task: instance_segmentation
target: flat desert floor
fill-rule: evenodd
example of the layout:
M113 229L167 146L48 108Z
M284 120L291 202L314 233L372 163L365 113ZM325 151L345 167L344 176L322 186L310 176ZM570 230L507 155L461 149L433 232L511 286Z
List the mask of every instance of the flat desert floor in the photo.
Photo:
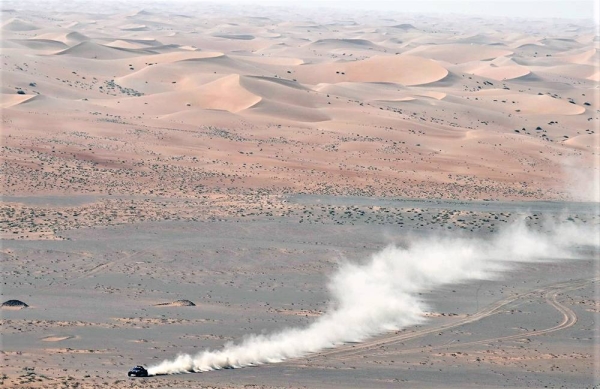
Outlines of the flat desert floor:
M575 258L548 262L518 263L491 279L433 288L419 295L431 308L424 323L280 363L194 374L129 379L125 373L136 364L151 365L183 353L192 354L242 340L245 336L310 325L331 308L327 282L342 261L361 262L389 244L407 246L418 237L441 236L487 239L518 219L542 234L549 221L598 229L599 91L599 39L592 21L508 19L283 8L149 2L88 4L84 7L62 3L3 1L1 12L2 205L0 209L2 300L21 300L28 308L2 307L1 388L227 388L550 387L585 388L600 384L599 339L598 247L579 247Z

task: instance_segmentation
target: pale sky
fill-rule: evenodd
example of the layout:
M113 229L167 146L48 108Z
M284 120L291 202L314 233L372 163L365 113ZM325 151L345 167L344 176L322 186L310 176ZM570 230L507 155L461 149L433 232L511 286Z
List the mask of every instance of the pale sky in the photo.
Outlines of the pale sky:
M522 17L535 19L544 18L597 19L599 0L485 0L353 0L220 0L219 3L232 3L270 5L284 6L289 5L296 7L321 7L351 9L367 9L383 11L426 13L452 13L459 14L504 17ZM202 0L186 0L190 1L204 1Z
M9 4L17 9L35 7L37 3L48 4L58 1L75 8L78 3L84 10L86 3L90 2L107 5L111 3L134 5L139 4L142 8L145 4L160 3L175 3L180 2L230 5L259 6L289 6L293 8L314 8L325 7L330 9L351 10L371 10L382 12L432 14L456 14L476 16L502 17L532 19L546 19L550 18L595 20L596 24L600 24L600 0L107 0L100 2L96 0L40 0L36 1L14 0L0 0L0 3Z

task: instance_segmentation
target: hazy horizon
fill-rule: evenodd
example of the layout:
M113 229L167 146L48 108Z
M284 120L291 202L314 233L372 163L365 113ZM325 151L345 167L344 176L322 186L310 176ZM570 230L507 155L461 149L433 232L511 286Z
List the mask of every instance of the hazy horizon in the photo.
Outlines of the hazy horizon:
M463 15L472 16L502 17L532 19L585 19L598 21L598 15L600 8L598 0L575 0L571 1L561 0L548 1L544 0L529 0L523 1L509 0L505 1L491 0L401 0L396 1L376 0L367 2L354 0L306 0L295 4L284 0L262 0L258 1L248 0L165 0L161 1L151 0L134 0L125 2L116 0L110 3L123 3L129 6L133 3L139 3L140 6L164 3L188 3L272 7L301 8L342 8L346 10L356 10L398 12L402 13ZM11 1L4 1L2 7L11 8L26 9L37 4L52 3L52 1L33 1L29 2ZM81 7L88 0L69 1L69 7L77 4Z
M594 19L594 9L598 7L598 1L590 0L576 0L572 1L556 0L552 1L534 0L521 1L513 0L500 1L496 0L403 0L393 1L377 0L368 2L355 0L346 1L340 0L308 0L292 5L298 7L313 7L334 8L342 5L346 10L351 8L369 10L418 13L451 14L458 14L478 16L515 17L550 18L585 19ZM281 0L262 0L259 4L266 5L289 6L289 2ZM223 0L222 2L228 3L257 4L257 1L245 0ZM178 0L182 1L196 1L211 2L202 0Z

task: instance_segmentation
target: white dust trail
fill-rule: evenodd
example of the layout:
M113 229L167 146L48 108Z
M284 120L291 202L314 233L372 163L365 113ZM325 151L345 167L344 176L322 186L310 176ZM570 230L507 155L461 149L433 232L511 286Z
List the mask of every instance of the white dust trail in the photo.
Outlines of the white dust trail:
M408 248L389 246L374 255L363 264L344 263L332 277L329 286L331 297L330 310L306 328L290 328L268 335L250 335L238 344L229 343L219 350L207 350L196 355L180 355L171 360L166 360L148 369L150 375L202 372L226 368L237 368L284 361L350 342L359 342L376 335L422 323L427 307L417 293L447 284L479 279L490 279L516 262L539 261L573 257L569 249L575 246L587 245L600 246L598 230L593 227L559 226L553 227L551 232L541 233L532 231L520 223L511 226L496 235L486 238L471 238L427 237L415 239Z

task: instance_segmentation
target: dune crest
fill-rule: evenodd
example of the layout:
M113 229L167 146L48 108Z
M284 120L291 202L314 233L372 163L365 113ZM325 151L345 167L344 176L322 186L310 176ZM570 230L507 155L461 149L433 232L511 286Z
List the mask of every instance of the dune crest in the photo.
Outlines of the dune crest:
M403 54L414 55L455 64L459 64L468 62L486 60L490 60L510 55L514 52L504 49L496 48L492 46L471 44L444 44L442 45L423 45L414 49L408 50Z
M260 101L261 97L251 92L242 86L240 80L240 75L236 74L232 74L202 86L198 91L198 104L204 108L211 109L226 110L232 112L237 112L248 108L254 105Z
M40 29L39 27L33 24L18 18L11 18L2 24L2 30L9 31L19 32L24 31L31 31Z
M34 99L37 95L31 95L23 94L25 95L17 94L2 94L0 99L2 108L7 108L22 104L30 100Z
M66 31L57 33L51 32L42 34L30 39L34 40L34 39L55 41L60 42L68 46L73 46L79 43L92 39L83 34L75 31Z
M89 41L84 41L69 48L55 53L55 55L63 55L89 59L106 60L110 60L133 57L137 55L137 53L127 49L110 47Z
M377 82L398 83L404 85L421 85L441 80L448 75L448 70L436 62L429 59L407 55L399 55L397 56L375 56L365 60L313 65L304 65L297 68L296 73L301 81L310 84L316 84L324 82Z

